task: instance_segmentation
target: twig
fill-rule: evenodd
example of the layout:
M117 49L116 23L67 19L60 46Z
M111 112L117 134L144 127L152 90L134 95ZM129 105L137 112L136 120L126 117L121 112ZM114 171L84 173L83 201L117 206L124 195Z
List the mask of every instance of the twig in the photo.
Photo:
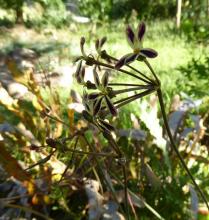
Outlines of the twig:
M22 206L14 204L10 204L2 202L1 202L4 207L6 207L18 209L23 210L23 211L33 213L35 215L47 220L53 220L53 219L37 211L25 206Z

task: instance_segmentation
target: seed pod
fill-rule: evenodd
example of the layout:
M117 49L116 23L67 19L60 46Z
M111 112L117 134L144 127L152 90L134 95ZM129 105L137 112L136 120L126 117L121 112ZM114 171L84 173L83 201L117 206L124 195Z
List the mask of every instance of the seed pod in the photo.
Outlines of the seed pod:
M93 73L95 85L96 85L96 88L99 88L100 84L100 82L98 74L96 70L94 69Z
M98 113L100 111L103 98L103 97L99 98L95 103L93 109L93 113L95 117Z
M80 41L80 45L83 46L85 43L85 37L81 37Z
M80 45L81 51L84 57L86 57L86 55L84 51L85 38L83 37L81 37L80 41Z
M110 132L115 130L115 128L107 122L101 119L98 120L101 126L102 125L106 130L110 131Z
M83 66L80 72L80 77L82 82L84 82L85 72L85 68Z
M77 68L75 74L75 75L76 80L79 75L81 70L82 64L82 60L80 60L79 64L78 62Z
M112 103L109 97L107 96L105 96L106 105L112 115L115 116L117 115L117 110Z
M89 121L87 122L92 122L93 121L93 117L85 110L84 111L83 109L82 114L85 120Z
M109 77L109 73L106 71L103 76L101 81L102 83L102 85L105 89L108 85Z
M95 43L95 49L98 51L99 50L100 42L98 38Z
M100 48L102 48L102 47L106 41L107 39L108 38L104 37L100 40Z

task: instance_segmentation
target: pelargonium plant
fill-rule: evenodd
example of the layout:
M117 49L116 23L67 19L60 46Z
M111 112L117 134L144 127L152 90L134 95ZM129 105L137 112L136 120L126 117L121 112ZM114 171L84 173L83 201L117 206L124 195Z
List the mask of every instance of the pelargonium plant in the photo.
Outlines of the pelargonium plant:
M82 56L77 58L76 62L79 62L76 70L75 77L78 83L83 86L83 102L85 109L82 113L84 118L98 129L108 141L117 155L119 161L123 167L125 184L123 185L127 186L126 169L126 159L122 151L115 141L114 134L115 129L110 122L111 117L118 117L118 109L136 100L153 93L157 94L164 123L171 146L177 155L180 161L203 200L209 209L207 201L202 191L197 184L178 150L171 133L167 120L162 93L160 81L157 75L151 65L149 59L157 58L158 54L154 49L142 47L146 30L146 26L144 22L141 22L135 31L128 25L125 32L128 43L132 49L132 52L125 54L119 59L109 55L107 51L102 49L106 41L106 37L96 40L95 45L96 55L86 53L85 47L85 39L83 36L80 41L80 45ZM111 82L110 75L116 71L121 74L129 75L135 79L134 81L139 83L128 83L124 82L118 83ZM146 75L131 65L134 62L144 62L151 72L151 76ZM85 66L92 66L93 70L94 82L89 81L85 81ZM125 186L125 195L127 216L128 216L128 190ZM134 90L135 94L131 96L120 98L120 95ZM115 89L119 87L123 89Z

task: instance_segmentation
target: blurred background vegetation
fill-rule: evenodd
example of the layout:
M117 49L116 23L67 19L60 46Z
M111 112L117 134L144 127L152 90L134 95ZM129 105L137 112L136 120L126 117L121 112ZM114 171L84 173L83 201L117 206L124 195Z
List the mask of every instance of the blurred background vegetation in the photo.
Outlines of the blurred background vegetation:
M106 177L113 188L120 203L119 207L103 179L102 173L91 155L75 154L68 150L74 147L76 140L72 139L66 149L59 148L55 155L47 139L62 140L89 126L79 112L81 89L74 83L73 74L75 70L74 59L80 55L79 41L81 36L85 36L90 51L94 51L94 43L97 38L108 36L105 48L109 53L119 58L129 51L124 32L126 23L135 26L142 20L147 24L145 47L155 48L160 55L151 63L161 79L169 120L181 153L209 201L208 157L209 153L209 114L208 110L209 102L208 82L209 66L209 0L45 0L0 0L0 194L0 216L4 219L24 218L29 220L33 217L59 219L97 219L90 215L91 208L86 179L94 180L100 189L94 191L97 210L104 209L111 219L123 219L123 199L121 193L123 177L121 173L117 171L120 167L117 162L113 163L107 159L102 159ZM160 114L157 109L155 96L127 106L120 110L118 118L112 120L112 124L117 128L118 142L127 157L128 187L132 194L131 213L132 219L209 219L208 214L193 187L188 183L189 179L179 164L176 157L165 143L166 137ZM96 131L87 130L88 141L101 151L106 150L108 144ZM80 137L78 150L87 151L90 147ZM111 79L117 82L130 80L114 73ZM146 73L146 68L139 64L138 68ZM33 169L24 170L34 164L38 164ZM92 79L91 68L86 76ZM2 205L1 201L6 198L8 202ZM102 203L97 200L102 198Z

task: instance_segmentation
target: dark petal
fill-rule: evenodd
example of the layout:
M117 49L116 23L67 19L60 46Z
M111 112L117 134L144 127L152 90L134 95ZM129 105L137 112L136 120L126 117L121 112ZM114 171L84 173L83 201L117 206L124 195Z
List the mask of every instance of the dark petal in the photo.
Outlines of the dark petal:
M94 81L97 88L100 86L100 82L98 74L94 68L93 74L94 78Z
M117 110L112 103L109 97L107 96L105 96L105 99L107 107L112 115L115 116L117 115Z
M100 95L101 94L97 92L93 92L93 93L88 94L88 99L91 100L98 98Z
M78 77L81 70L82 63L81 59L77 66L77 67L75 74L76 79Z
M95 49L98 50L99 48L99 46L100 42L98 38L95 43Z
M93 112L94 116L96 116L101 108L101 104L102 104L103 97L101 97L101 98L97 100L95 104L94 103Z
M106 135L111 134L111 131L113 130L110 130L105 126L101 123L98 123L98 126L101 128L103 132L102 131L103 135L106 134Z
M82 113L83 116L85 120L86 120L90 122L94 121L93 120L93 117L85 110L83 110Z
M84 57L87 55L85 53L84 50L85 38L83 37L81 37L80 44L81 51Z
M106 71L103 76L101 82L102 80L102 85L105 89L108 85L109 77L109 73Z
M86 82L86 88L89 89L94 89L92 90L96 89L96 85L90 81L88 79Z
M146 30L146 27L144 22L141 22L138 27L138 40L141 41L142 41L144 35Z
M137 60L138 55L139 54L136 53L132 54L126 58L126 59L124 63L125 64L127 64L134 61L136 58Z
M158 53L154 50L149 48L145 48L140 50L140 54L144 55L144 56L149 58L153 58L157 57Z
M104 126L107 130L112 131L116 130L115 129L114 127L107 122L101 119L99 119L99 123Z
M130 26L127 26L126 30L126 34L129 41L133 44L134 44L134 41L135 35L133 31Z
M83 82L84 82L85 72L85 68L83 66L80 72L80 77L82 81Z
M115 65L115 69L120 69L124 64L125 66L125 62L126 58L130 56L131 54L132 56L132 53L128 53L130 54L127 54L120 58Z
M107 40L107 38L105 37L103 37L100 42L100 48L102 48L102 47Z

